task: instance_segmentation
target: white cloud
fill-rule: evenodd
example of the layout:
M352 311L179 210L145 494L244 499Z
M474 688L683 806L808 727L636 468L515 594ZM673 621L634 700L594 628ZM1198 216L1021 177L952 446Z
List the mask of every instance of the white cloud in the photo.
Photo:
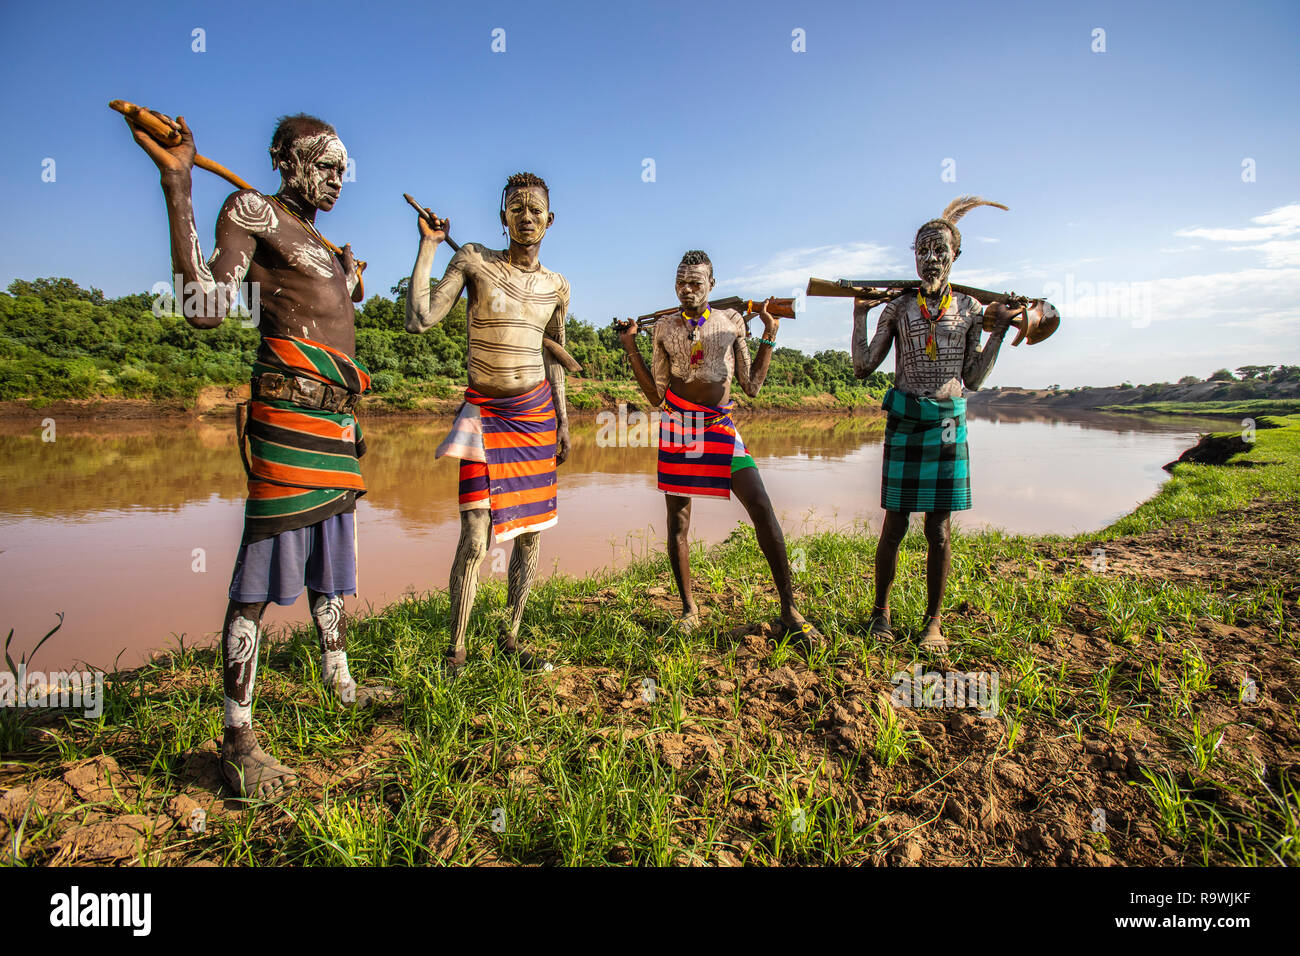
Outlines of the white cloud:
M1254 246L1239 246L1229 247L1230 251L1256 251L1262 254L1266 265L1270 267L1279 268L1290 266L1300 266L1300 239L1278 239L1260 243Z
M885 276L913 266L911 262L897 259L887 246L869 242L849 243L781 251L765 262L751 267L736 277L719 281L718 289L743 288L749 295L786 294L796 288L802 291L810 277L834 279Z
M1300 202L1277 208L1249 220L1256 225L1248 227L1220 227L1212 228L1196 227L1177 230L1174 235L1185 238L1196 238L1214 241L1246 243L1264 242L1293 234L1300 231Z

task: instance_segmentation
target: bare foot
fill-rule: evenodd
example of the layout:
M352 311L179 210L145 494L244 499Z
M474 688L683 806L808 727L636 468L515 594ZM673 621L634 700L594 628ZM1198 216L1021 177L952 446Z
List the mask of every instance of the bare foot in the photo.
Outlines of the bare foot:
M221 768L223 777L228 786L243 798L268 799L297 784L296 772L277 761L261 749L251 727L228 727L225 731L221 754Z
M697 607L693 607L684 612L676 621L676 626L681 633L686 634L690 634L699 628L701 624L701 618Z
M942 635L939 618L935 617L928 620L921 636L920 649L935 655L942 656L948 652L949 646L947 639Z

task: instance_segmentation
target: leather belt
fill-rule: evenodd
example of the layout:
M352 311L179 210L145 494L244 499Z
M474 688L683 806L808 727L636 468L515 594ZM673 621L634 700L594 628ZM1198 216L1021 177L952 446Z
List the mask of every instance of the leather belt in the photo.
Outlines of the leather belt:
M288 401L303 407L338 413L351 413L359 400L359 395L341 387L300 376L291 376L268 371L252 379L252 398L259 401L276 400Z

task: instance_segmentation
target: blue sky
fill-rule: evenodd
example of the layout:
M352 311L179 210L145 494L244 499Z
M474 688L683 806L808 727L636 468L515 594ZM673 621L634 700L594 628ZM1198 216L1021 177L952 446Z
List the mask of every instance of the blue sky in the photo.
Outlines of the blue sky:
M706 248L715 263L720 294L789 295L810 276L913 277L909 244L916 227L957 194L976 193L1008 204L1010 212L979 208L962 221L964 243L953 281L1053 297L1064 316L1061 331L1044 345L1005 350L989 384L1070 385L1167 380L1245 364L1300 363L1300 126L1297 122L1299 4L1289 2L1205 3L487 3L407 7L348 3L6 4L0 16L0 120L8 133L0 145L0 280L64 274L113 295L147 290L170 273L164 209L155 171L106 102L117 97L188 117L200 150L269 192L278 186L265 151L277 115L308 111L334 122L356 163L356 177L320 228L368 260L367 291L387 291L413 264L417 233L403 190L450 218L455 239L499 243L496 205L505 176L526 168L547 178L557 222L543 244L542 262L570 278L575 315L593 323L673 305L674 266L685 248ZM781 341L804 349L847 348L850 302L812 299L805 314L781 325ZM214 217L229 186L196 170L194 201L208 253ZM206 52L192 51L194 28L205 30ZM56 181L41 181L44 159L55 160ZM1105 53L1092 52L1094 29L1105 30ZM491 50L495 28L505 30L505 53ZM806 51L794 52L792 31L804 30ZM655 181L643 182L644 159L654 160ZM1242 180L1244 160L1254 160L1254 182ZM941 179L947 159L956 181Z

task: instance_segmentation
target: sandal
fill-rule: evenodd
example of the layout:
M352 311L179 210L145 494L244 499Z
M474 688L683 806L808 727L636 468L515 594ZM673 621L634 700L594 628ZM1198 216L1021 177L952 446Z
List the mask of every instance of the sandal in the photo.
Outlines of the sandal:
M869 634L893 639L894 635L891 624L889 610L882 611L873 611L869 619Z
M923 636L919 644L920 649L933 655L940 656L946 655L949 649L949 644L937 625L931 630L930 624L934 619L929 619L923 632Z
M776 637L777 641L789 640L793 643L810 646L825 639L819 630L809 621L805 621L796 626L787 624L783 622L779 622L780 632Z

